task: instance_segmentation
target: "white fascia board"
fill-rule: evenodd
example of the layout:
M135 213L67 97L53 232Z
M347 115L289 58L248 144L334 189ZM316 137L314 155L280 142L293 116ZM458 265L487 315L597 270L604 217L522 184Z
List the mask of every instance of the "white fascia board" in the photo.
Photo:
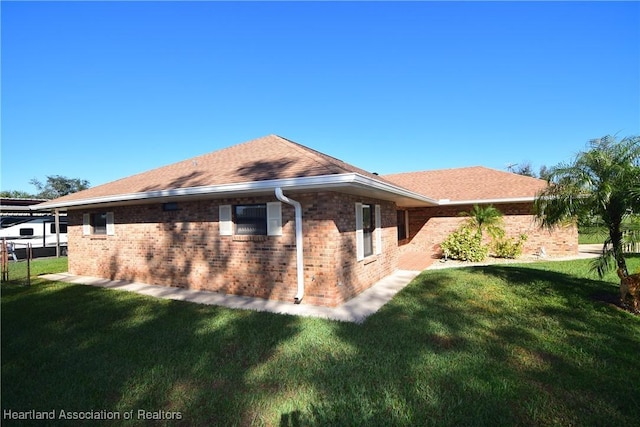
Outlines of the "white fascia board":
M438 205L438 201L436 200L400 187L363 176L359 174L350 174L355 176L354 184L358 184L395 195L412 199L434 206Z
M251 193L271 193L277 187L290 190L306 190L323 189L327 190L344 187L354 187L368 188L389 193L395 196L410 198L427 204L438 205L437 201L402 188L369 178L356 173L341 174L247 182L208 186L193 187L177 189L161 190L88 198L64 202L47 202L29 207L33 210L46 210L58 208L71 208L89 205L107 204L168 198L202 196L216 197L235 196Z

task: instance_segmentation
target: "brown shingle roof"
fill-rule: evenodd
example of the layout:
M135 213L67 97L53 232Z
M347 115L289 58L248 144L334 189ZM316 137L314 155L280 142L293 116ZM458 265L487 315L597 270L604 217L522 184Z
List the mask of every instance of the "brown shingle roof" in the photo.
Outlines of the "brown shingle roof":
M546 181L482 167L476 167L394 174L381 177L322 153L276 135L269 135L260 138L101 185L38 205L42 208L77 205L108 199L125 200L119 196L131 195L126 200L137 200L140 193L155 194L151 197L159 197L158 192L248 183L284 179L306 178L354 173L387 186L385 191L390 191L395 194L403 188L418 195L403 195L412 200L421 195L431 199L448 199L452 202L526 198L533 198L539 190L546 186ZM421 203L435 203L433 201L417 200ZM388 188L390 183L394 189Z
M140 193L161 190L168 190L270 180L350 173L357 173L382 182L387 181L375 175L337 159L276 135L270 135L260 138L128 177L56 199L56 203L127 194Z
M399 186L437 200L448 199L452 202L528 198L532 198L547 185L546 181L513 173L496 170L480 166L472 167L404 173L385 175L384 178Z

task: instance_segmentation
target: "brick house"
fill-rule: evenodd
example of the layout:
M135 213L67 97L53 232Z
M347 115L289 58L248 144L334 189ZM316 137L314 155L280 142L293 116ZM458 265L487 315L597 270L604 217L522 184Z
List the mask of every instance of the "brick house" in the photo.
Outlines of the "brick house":
M547 185L546 181L515 174L478 166L474 167L394 174L384 177L397 185L420 194L428 194L439 202L437 206L423 207L399 207L398 222L406 224L406 229L400 229L399 244L404 258L411 263L412 255L425 253L437 258L442 257L438 246L447 236L458 228L465 219L459 216L460 212L469 212L475 204L482 205L491 204L502 212L508 237L516 237L524 233L528 237L523 248L523 254L539 253L543 249L549 255L559 256L576 254L578 250L578 232L576 226L559 227L552 232L540 228L532 212L535 195Z
M492 203L504 212L509 234L529 233L526 251L533 251L544 245L550 254L577 253L577 227L568 227L551 233L539 230L534 224L531 209L534 196L546 183L540 180L484 168L469 168L379 176L278 136L271 135L95 187L38 205L38 209L66 210L68 217L69 272L73 274L135 281L164 286L174 286L273 299L295 301L336 307L399 268L406 268L409 261L428 264L430 258L439 256L438 244L462 220L456 215L476 203Z

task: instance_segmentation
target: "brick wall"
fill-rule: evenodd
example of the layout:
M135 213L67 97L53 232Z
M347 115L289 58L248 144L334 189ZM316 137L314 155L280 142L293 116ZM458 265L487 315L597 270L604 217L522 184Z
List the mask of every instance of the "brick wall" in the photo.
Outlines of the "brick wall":
M283 236L219 236L219 204L250 204L276 201L275 197L260 197L179 202L177 211L163 211L161 203L102 209L115 213L115 236L82 236L82 214L100 211L69 211L69 271L74 274L138 281L150 284L216 291L232 294L293 301L297 288L294 208L282 203ZM393 271L397 261L397 250L395 224L395 207L393 203L330 192L289 195L302 203L303 212L305 303L335 306L353 297ZM383 253L358 262L355 253L355 202L381 205Z
M340 250L334 253L333 261L336 271L335 282L339 295L338 299L345 301L367 289L374 283L392 273L397 265L398 253L396 223L396 211L395 204L380 200L342 195L327 205L334 207L331 215L339 233L340 245ZM355 221L355 203L375 205L380 205L381 217L382 249L380 254L376 254L374 236L374 254L361 261L357 261L356 252Z
M529 236L523 247L523 254L530 254L537 253L543 246L548 255L555 256L578 254L578 234L576 225L570 225L550 231L540 228L536 222L531 203L514 203L510 204L494 204L502 213L508 237L516 237L523 233ZM434 258L441 258L440 243L466 220L457 214L470 211L473 205L464 205L460 206L447 206L409 209L409 238L401 243L400 252L423 252Z
M164 212L161 203L109 208L115 215L115 236L82 236L82 212L69 212L69 268L72 273L117 279L133 280L156 285L168 285L194 289L205 289L240 295L248 295L280 299L293 299L296 289L294 211L289 205L282 204L283 236L242 237L220 236L218 221L220 204L247 204L272 202L275 198L244 198L244 199L184 202L178 203L179 210Z
M220 204L250 204L276 201L274 197L260 197L180 202L177 211L163 211L161 203L109 208L115 219L115 236L82 236L82 214L98 211L69 211L69 271L74 274L138 281L150 284L216 291L292 302L297 290L294 208L282 203L283 236L220 236L218 218ZM303 212L305 303L332 306L338 305L365 290L377 281L393 272L397 265L399 254L405 251L421 252L440 258L439 244L464 221L457 213L470 210L471 206L420 208L409 209L409 238L397 245L396 206L390 202L331 192L287 194L302 204ZM577 254L577 227L571 226L551 232L539 229L530 212L531 204L495 205L504 212L508 236L529 235L524 250L525 254L537 252L542 245L549 255ZM381 206L383 253L370 256L360 261L356 260L355 206L357 202Z

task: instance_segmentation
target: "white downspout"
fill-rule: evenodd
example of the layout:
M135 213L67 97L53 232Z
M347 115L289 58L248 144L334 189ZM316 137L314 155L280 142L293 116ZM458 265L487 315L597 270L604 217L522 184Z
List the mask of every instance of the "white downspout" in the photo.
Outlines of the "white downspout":
M293 206L295 211L295 224L296 246L297 282L297 292L294 298L296 305L300 303L304 295L304 269L303 246L302 219L302 211L301 204L297 201L292 200L285 196L281 188L277 187L275 190L275 194L278 200Z

